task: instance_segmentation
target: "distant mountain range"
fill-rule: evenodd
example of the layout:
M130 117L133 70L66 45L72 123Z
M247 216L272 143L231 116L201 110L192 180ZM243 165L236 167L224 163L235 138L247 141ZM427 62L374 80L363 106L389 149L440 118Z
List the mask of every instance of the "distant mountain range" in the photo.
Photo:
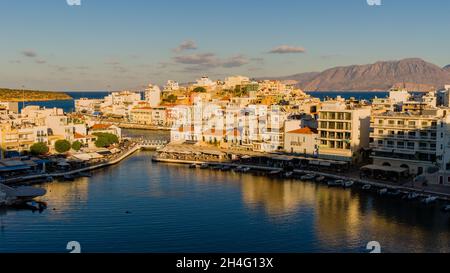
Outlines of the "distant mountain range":
M285 81L293 81L301 88L306 91L382 91L387 90L393 87L404 87L409 90L414 91L427 91L441 88L446 84L450 84L450 65L443 68L418 58L411 58L395 61L381 61L373 64L361 65L355 65L331 68L322 72L313 72L297 74L289 76L272 78L268 77L264 79L275 79Z

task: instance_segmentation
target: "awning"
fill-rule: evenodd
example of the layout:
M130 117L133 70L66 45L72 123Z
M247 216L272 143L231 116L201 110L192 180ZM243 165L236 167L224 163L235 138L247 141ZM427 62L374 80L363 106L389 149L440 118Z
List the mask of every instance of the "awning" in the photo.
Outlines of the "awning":
M408 169L404 168L387 166L373 165L368 165L363 167L362 166L361 170L376 170L388 172L403 173L408 171Z

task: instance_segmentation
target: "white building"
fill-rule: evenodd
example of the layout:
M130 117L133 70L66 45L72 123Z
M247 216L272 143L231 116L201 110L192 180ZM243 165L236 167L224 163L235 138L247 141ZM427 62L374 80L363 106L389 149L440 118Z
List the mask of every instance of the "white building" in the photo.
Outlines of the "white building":
M161 91L159 87L155 85L151 85L151 83L145 90L145 96L144 94L145 100L145 101L149 103L150 105L150 107L156 107L160 105L161 99Z
M435 169L446 169L445 165L450 162L449 153L445 150L448 145L448 126L450 119L449 110L441 109L424 110L421 114L416 114L401 112L390 112L373 116L371 139L372 156L374 165L398 168L402 168L406 170L408 174L416 176L426 174Z
M318 126L319 140L319 157L332 160L340 160L355 163L361 161L361 149L369 147L370 120L371 110L369 106L349 105L341 101L326 101L322 103L319 112Z
M169 92L178 91L180 89L179 84L178 82L172 80L168 80L166 84L163 89L163 92Z
M201 87L213 89L216 87L217 83L209 79L207 76L204 76L199 79L197 79L195 84L192 86L197 87Z
M318 151L318 134L317 130L307 127L302 128L286 132L284 138L285 136L285 140L284 147L285 151L289 153L294 153L301 154L307 156L316 156Z
M224 82L223 89L233 89L237 86L240 86L249 84L251 82L249 78L244 76L232 76L227 78L226 78Z

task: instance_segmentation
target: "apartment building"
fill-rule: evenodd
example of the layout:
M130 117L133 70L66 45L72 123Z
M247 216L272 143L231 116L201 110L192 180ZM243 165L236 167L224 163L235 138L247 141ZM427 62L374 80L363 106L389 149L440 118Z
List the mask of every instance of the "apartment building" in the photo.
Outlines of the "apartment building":
M361 150L369 147L370 122L371 108L368 106L357 104L350 104L342 100L324 101L319 110L318 126L319 142L319 157L325 159L336 160L340 160L354 163L358 163L362 160L361 155Z
M448 161L448 156L445 150L448 140L448 129L449 119L448 110L443 109L432 109L424 110L419 113L405 112L390 112L374 115L372 121L371 143L373 164L379 166L384 166L404 169L411 175L420 175L428 173L440 168L443 161Z

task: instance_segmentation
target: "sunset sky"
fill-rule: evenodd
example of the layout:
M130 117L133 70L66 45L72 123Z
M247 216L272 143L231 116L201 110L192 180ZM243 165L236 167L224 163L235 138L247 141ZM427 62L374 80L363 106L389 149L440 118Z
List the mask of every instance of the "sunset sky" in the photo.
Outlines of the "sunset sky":
M301 1L297 0L213 0L173 0L159 1L137 0L82 0L82 6L68 6L65 0L5 0L0 2L0 36L0 87L42 89L71 91L137 88L150 83L163 84L168 78L182 82L193 81L204 74L214 79L237 74L253 77L266 76L282 76L304 72L319 71L335 66L371 63L380 60L388 60L417 57L441 66L450 64L450 19L450 1L435 0L427 1L415 1L382 0L382 6L369 6L365 0L348 0L344 1L318 0Z

